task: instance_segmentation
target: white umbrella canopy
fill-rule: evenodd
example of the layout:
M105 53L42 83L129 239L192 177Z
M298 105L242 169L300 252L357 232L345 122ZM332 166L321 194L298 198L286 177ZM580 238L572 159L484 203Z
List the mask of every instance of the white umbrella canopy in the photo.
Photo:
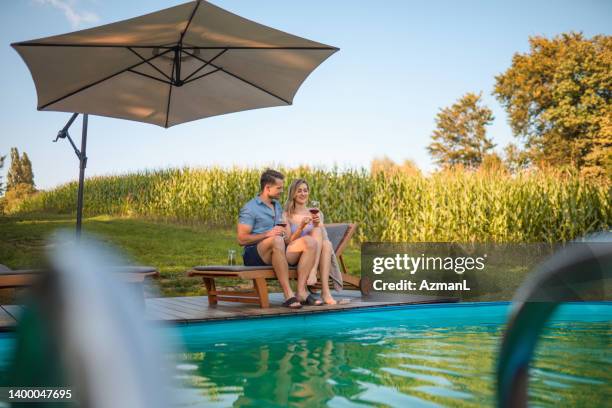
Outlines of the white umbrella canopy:
M11 44L27 64L36 87L39 110L71 112L72 116L56 138L68 138L79 160L80 166L76 224L77 236L80 236L83 207L84 175L87 162L86 150L88 115L92 114L149 123L165 127L212 116L252 109L291 104L300 85L315 68L339 49L305 39L259 24L231 13L202 0L197 0L139 17L72 33ZM81 149L77 148L68 131L79 113L83 114Z
M39 110L85 113L144 122L166 127L207 117L252 109L291 104L300 85L314 69L339 49L334 47L295 36L257 23L231 13L207 2L198 0L135 18L76 32L12 44L29 68L36 87Z

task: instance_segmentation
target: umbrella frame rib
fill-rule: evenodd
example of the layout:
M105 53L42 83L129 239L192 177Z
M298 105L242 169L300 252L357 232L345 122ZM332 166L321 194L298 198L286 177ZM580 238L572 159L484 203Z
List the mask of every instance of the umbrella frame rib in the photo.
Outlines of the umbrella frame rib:
M198 72L205 68L210 64L216 59L229 50L226 48L220 51L220 52L207 62L203 65L197 69L185 78L183 79L184 83L189 83L190 78L196 74ZM193 79L196 80L202 77L197 77L199 78ZM208 74L209 73L205 74L204 75L204 76Z
M183 50L184 53L191 56L196 59L204 63L208 64L217 69L245 83L282 101L288 105L291 105L292 103L281 97L252 82L237 75L229 71L222 67L217 66L210 61L207 61L194 54Z
M163 80L163 79L158 78L151 75L146 74L132 69L128 69L127 72L129 72L143 76L153 80L155 80L163 83L166 84L172 85L172 82Z
M182 32L180 36L179 42L182 46L183 39L194 17L201 2L200 0L197 0L195 5L192 11L185 27Z
M153 68L161 74L170 81L173 80L168 76L161 70L160 69L145 58L142 56L132 48L130 47L128 47L129 50L137 56L145 63Z
M217 68L215 69L195 78L189 80L185 80L185 84L195 81L209 75L217 72L221 70L220 68Z
M123 73L129 70L137 67L145 63L141 61L128 67L96 81L90 84L84 86L67 94L36 108L39 110L43 110L47 107L62 100L85 90L91 87L99 84L105 81ZM159 54L146 60L150 61L172 51L173 50L169 49Z
M212 47L152 46L148 47L130 45L132 46L117 46L113 48L121 48L129 50L141 59L139 62L71 92L37 107L38 110L43 110L49 106L123 73L128 72L136 74L174 86L181 86L216 72L221 71L245 83L282 101L288 105L292 104L291 102L256 84L224 68L211 63L216 59L228 51L233 50L338 50L334 47L225 47ZM196 59L204 64L186 78L180 79L180 76L174 77L177 72L177 64L180 68L180 57L177 57L182 53ZM150 62L169 53L174 52L175 56L173 64L173 78L170 77ZM144 64L151 66L157 71L169 80L168 81L140 72L133 70ZM199 50L218 50L222 51L209 60L204 59L187 50ZM164 49L164 51L149 58L145 58L134 50L134 48L160 49ZM213 66L215 70L198 77L192 79L191 77L198 71L205 68L207 66ZM12 44L22 46L29 46L34 44L27 43L25 44ZM75 45L50 45L53 46L77 46Z

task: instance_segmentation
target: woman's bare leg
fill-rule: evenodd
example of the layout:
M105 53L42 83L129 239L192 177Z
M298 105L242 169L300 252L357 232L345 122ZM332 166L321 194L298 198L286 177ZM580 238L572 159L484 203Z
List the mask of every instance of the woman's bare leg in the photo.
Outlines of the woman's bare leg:
M331 295L329 284L329 278L331 267L331 261L333 249L330 240L324 240L322 246L320 262L320 271L322 288L321 297L323 301L327 304L333 305L337 303L335 299Z
M288 263L293 265L297 263L297 273L298 277L297 282L297 292L298 298L301 302L306 299L308 295L306 288L306 282L315 258L315 254L319 252L315 239L310 236L304 236L290 243L287 248L286 257Z
M315 261L312 269L309 274L307 281L307 285L312 285L316 284L317 280L317 272L319 269L319 265L323 243L323 235L320 227L314 227L310 234L315 240L317 244L317 249Z

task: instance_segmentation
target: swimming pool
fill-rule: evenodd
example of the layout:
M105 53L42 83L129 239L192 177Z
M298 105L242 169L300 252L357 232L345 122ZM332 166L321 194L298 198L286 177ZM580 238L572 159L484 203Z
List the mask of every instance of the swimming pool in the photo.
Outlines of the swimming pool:
M490 406L495 404L494 368L500 340L509 308L509 303L462 303L449 305L425 305L375 308L324 314L205 323L161 328L162 334L183 349L175 357L177 361L175 377L182 386L180 393L181 405L282 407L287 406L319 406L342 407L379 406L404 407L462 406ZM602 406L609 400L612 381L610 344L612 302L567 303L558 309L539 343L530 375L529 404L540 406ZM5 357L10 348L5 341L0 351Z
M405 406L478 406L494 404L494 364L509 307L508 303L465 304L392 307L327 314L184 326L169 331L169 335L184 343L185 352L180 356L179 372L185 386L202 401L215 406L320 406L341 407L371 405ZM539 406L566 405L599 406L608 400L612 376L609 370L612 359L609 346L612 315L612 303L564 304L555 314L538 347L534 366L531 371L530 403Z

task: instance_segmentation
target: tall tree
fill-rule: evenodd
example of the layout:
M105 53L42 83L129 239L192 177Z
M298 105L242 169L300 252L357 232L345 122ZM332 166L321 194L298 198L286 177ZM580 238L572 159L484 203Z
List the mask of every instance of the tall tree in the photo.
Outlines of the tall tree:
M3 183L2 181L3 177L0 173L0 195L4 192ZM6 157L7 156L0 156L0 171L4 166L4 161Z
M22 184L30 187L34 190L34 179L31 161L25 152L20 156L18 149L14 147L10 150L11 162L7 177L7 184L6 189L7 191L13 189Z
M507 111L514 134L525 143L525 151L532 162L553 165L570 165L580 168L583 173L597 175L612 174L612 36L598 35L588 40L580 33L569 32L550 39L540 36L530 37L530 51L524 54L515 54L509 69L496 77L494 94Z
M398 164L387 156L383 156L382 158L374 158L371 162L370 166L370 170L371 174L384 173L402 173L407 175L416 176L421 175L421 171L413 160L409 159L405 159L402 164Z
M481 94L467 93L451 106L441 109L436 116L436 128L432 135L432 143L428 146L428 150L438 165L442 167L451 167L457 165L462 165L469 168L476 168L481 164L486 154L492 150L495 145L486 135L486 126L490 125L494 119L492 111L481 103Z
M22 178L22 183L26 184L32 187L35 187L33 171L32 170L32 165L30 160L26 152L24 152L21 157L20 162L22 174L23 180Z
M17 148L13 147L10 151L10 155L11 163L7 175L7 184L6 189L9 190L21 183L22 177L21 163L19 153Z
M392 170L398 165L394 161L387 156L383 156L382 158L375 158L371 161L370 166L370 173L375 174L381 172L387 172Z

